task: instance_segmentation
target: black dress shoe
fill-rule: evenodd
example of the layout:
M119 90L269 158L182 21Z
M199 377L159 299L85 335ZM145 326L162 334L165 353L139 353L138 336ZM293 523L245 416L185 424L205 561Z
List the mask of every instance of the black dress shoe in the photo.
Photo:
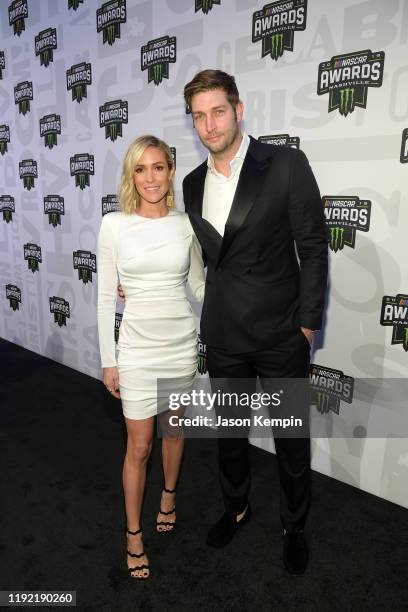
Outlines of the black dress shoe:
M283 559L286 570L293 574L303 574L307 566L309 553L307 543L304 536L303 531L299 531L292 533L284 532L284 536Z
M208 533L206 543L210 546L217 548L225 547L232 539L237 531L251 519L251 509L248 503L246 511L243 517L237 522L235 518L226 513L222 516L220 520L211 527Z

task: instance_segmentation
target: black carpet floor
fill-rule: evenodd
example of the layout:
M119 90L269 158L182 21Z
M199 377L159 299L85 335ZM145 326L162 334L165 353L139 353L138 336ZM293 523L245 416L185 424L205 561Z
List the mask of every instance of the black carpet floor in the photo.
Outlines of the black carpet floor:
M215 551L205 546L205 532L222 511L214 440L187 440L182 473L177 493L177 533L157 534L154 529L161 488L160 445L157 440L151 457L143 515L143 531L151 568L151 579L142 583L127 577L121 475L125 436L120 403L108 396L100 382L0 339L1 386L0 450L1 454L0 590L76 590L78 610L116 611L196 611L285 611L408 610L408 510L314 472L313 476L313 501L306 533L311 547L310 565L303 577L288 575L283 568L276 457L258 449L251 448L253 475L252 498L253 518L226 549Z

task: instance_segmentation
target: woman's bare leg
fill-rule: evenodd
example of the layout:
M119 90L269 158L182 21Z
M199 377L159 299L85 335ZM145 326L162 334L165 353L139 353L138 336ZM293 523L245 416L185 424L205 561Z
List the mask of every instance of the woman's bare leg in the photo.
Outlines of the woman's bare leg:
M154 416L146 419L136 420L125 418L127 433L127 447L123 469L123 483L127 521L127 529L133 532L140 529L140 518L146 479L146 469L152 446ZM127 545L128 551L134 554L140 554L143 550L142 534L134 535L127 534ZM129 568L144 564L148 566L148 560L146 554L139 558L133 558L127 555L127 563ZM131 573L133 577L146 578L149 574L148 568Z
M184 435L181 427L177 429L162 427L163 434L162 445L162 459L164 479L164 487L170 490L175 490L180 470L184 446ZM160 509L164 512L170 512L175 506L176 493L167 493L163 490L161 496ZM176 512L167 515L159 512L157 518L157 522L164 522L175 523L176 517ZM170 525L157 525L157 531L168 531L174 528ZM160 416L161 420L165 420L169 414L175 414L169 412Z

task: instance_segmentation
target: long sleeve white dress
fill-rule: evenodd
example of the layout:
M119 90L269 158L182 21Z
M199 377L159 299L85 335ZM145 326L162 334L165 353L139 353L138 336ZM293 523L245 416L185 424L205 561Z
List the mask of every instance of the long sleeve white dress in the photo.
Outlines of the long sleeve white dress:
M143 419L158 414L157 379L169 379L178 380L181 386L192 381L195 375L197 363L197 334L191 307L187 299L185 288L187 282L195 298L200 301L204 296L205 278L201 250L186 213L170 210L167 216L152 219L135 214L129 215L119 212L111 212L103 218L98 239L97 257L98 275L98 328L102 367L118 366L119 382L123 412L126 417L132 419ZM118 277L126 296L125 307L119 333L117 360L115 352L114 327Z

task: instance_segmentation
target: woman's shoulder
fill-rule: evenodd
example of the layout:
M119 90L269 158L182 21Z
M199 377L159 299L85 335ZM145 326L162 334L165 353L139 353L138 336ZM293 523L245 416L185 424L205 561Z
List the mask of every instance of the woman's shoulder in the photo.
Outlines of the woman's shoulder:
M193 232L193 230L189 219L189 215L186 212L177 210L176 209L172 209L172 215L180 220L180 224L181 222L186 228L189 232Z

